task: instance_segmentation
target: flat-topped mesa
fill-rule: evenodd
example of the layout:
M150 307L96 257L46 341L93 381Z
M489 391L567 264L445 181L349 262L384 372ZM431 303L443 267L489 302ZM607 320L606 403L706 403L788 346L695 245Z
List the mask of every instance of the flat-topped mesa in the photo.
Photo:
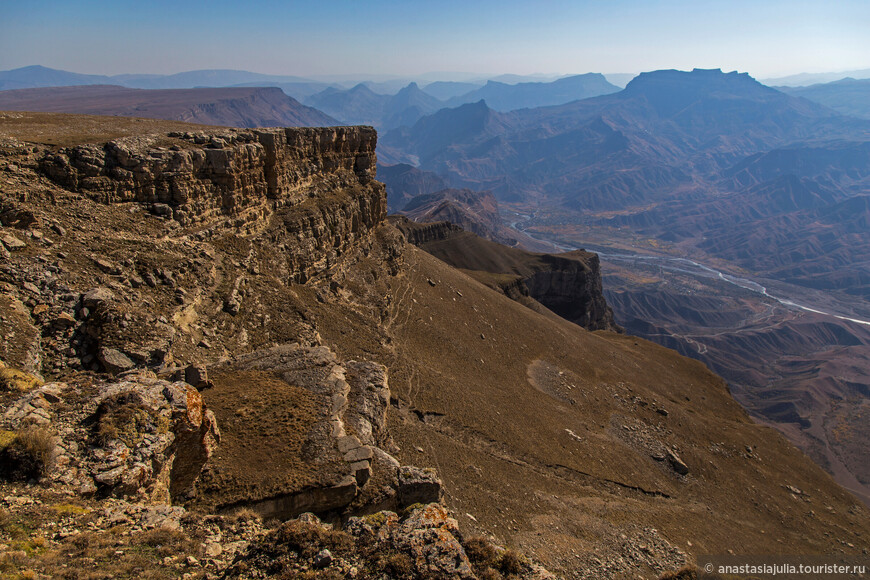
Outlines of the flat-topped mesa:
M358 199L361 212L353 221L356 229L362 226L371 228L386 216L386 204L383 186L375 181L377 133L372 127L330 127L326 128L286 128L243 130L223 129L121 138L102 144L69 147L45 156L40 163L41 171L60 185L104 203L137 202L149 205L152 212L170 216L183 225L214 225L222 220L225 225L246 229L258 229L256 224L282 206L298 204L307 199L341 189Z

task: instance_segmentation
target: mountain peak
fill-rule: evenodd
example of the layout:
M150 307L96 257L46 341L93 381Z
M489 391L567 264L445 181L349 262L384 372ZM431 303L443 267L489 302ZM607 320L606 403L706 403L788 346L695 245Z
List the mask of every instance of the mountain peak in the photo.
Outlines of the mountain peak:
M707 88L713 89L754 87L763 89L767 91L773 90L758 82L747 73L739 73L735 71L723 73L721 69L700 69L696 68L689 72L672 69L641 73L626 85L626 91L635 91L645 89L652 86L671 85L676 89Z
M363 83L359 83L347 91L349 93L376 94L365 84Z
M653 106L661 116L670 116L676 114L692 104L711 99L736 98L746 101L767 102L788 98L777 90L760 83L746 73L730 72L724 73L719 69L695 69L689 72L676 70L662 70L640 74L628 84L621 94L623 98L643 98Z

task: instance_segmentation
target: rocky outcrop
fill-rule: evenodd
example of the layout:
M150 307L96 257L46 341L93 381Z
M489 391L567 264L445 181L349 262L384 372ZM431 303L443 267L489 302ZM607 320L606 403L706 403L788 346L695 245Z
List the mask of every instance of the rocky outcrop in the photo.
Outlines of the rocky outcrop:
M251 476L250 451L228 447L223 450L221 459L209 464L206 484L201 487L197 502L209 509L224 511L246 506L267 518L289 519L305 512L321 514L363 513L377 509L399 509L414 503L440 501L442 484L433 470L401 465L391 454L396 448L387 429L387 413L391 402L386 366L368 361L343 361L327 346L306 346L296 343L252 353L225 367L215 370L216 410L219 417L227 417L227 435L236 436L235 430L256 431L276 428L254 416L238 426L229 413L237 414L238 398L223 395L236 377L250 383L258 372L279 377L284 382L276 388L277 397L292 388L305 391L294 400L283 399L282 404L299 406L298 416L306 406L310 417L298 433L299 445L288 446L276 455L257 458L268 474Z
M175 133L118 139L102 145L83 145L62 149L40 161L41 171L61 185L107 203L133 201L152 204L152 211L169 215L183 224L209 222L217 216L231 216L234 223L252 223L281 206L299 203L314 193L315 180L327 178L336 186L366 185L374 180L376 135L374 129L362 127L334 127L249 130L225 130L207 133ZM367 214L360 217L369 227L383 216L385 205L376 202Z
M539 254L505 246L480 237L449 222L415 223L402 216L391 216L390 220L406 237L409 242L425 250L441 260L474 276L481 282L534 309L540 309L540 304L560 316L590 330L608 330L621 331L603 294L599 260L596 254L580 250L558 254Z
M198 391L186 383L160 380L147 370L124 376L124 380L91 386L62 383L48 383L27 393L9 406L3 417L4 426L12 431L30 425L39 425L51 438L45 440L50 447L45 456L50 459L42 471L48 480L82 494L127 497L142 501L166 503L186 497L193 489L203 467L218 446L220 434L214 414L205 406Z
M446 221L442 221L430 223L413 223L409 219L402 217L390 217L393 222L405 236L407 241L414 245L422 247L427 243L436 241L445 240L458 233L464 231L461 227L452 223Z
M223 573L222 578L303 577L319 572L325 577L459 579L468 580L507 577L531 580L549 580L557 577L540 566L511 550L507 550L484 539L464 537L455 518L441 504L419 505L401 517L395 512L383 511L360 518L352 517L339 529L309 513L287 522L247 547Z
M433 193L418 196L410 200L400 212L416 222L424 223L445 221L456 225L481 237L504 245L513 246L517 244L517 240L510 229L504 226L500 215L498 203L494 195L488 191L475 191L468 189L444 189Z
M445 189L448 185L438 174L421 170L405 163L393 165L378 165L378 179L385 184L387 192L389 208L391 212L401 211L412 198Z
M545 267L524 278L523 282L530 296L560 316L590 330L613 330L617 328L612 311L605 299L602 288L599 258L596 254L580 251L556 255L541 255L540 259Z
M79 145L48 154L39 163L40 170L56 183L105 203L136 202L147 204L152 214L173 219L183 226L196 227L201 237L212 236L217 229L230 228L247 234L264 230L273 218L281 220L287 232L295 238L294 244L284 244L297 278L302 281L329 266L342 252L381 222L387 213L384 186L375 180L377 132L367 127L335 127L216 131L207 133L183 132L117 139L102 145Z

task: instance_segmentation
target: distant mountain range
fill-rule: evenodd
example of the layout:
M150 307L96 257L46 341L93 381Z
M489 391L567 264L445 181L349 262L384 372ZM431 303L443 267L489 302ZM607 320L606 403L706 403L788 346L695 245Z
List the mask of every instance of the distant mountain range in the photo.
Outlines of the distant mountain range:
M386 129L413 124L421 117L444 107L443 103L434 97L422 91L416 83L411 83L392 96L376 94L364 84L359 84L348 90L342 90L331 87L304 100L306 104L321 110L349 124L358 124L371 125L381 129Z
M603 250L605 286L619 322L630 331L700 359L727 378L737 396L754 414L774 423L843 482L868 497L870 482L856 466L867 460L866 441L843 443L821 427L836 421L831 401L866 395L866 387L857 386L870 372L870 333L861 325L821 314L821 310L870 321L870 133L870 121L840 114L827 106L765 86L745 74L696 70L647 72L633 79L623 91L556 106L498 112L483 100L435 112L412 125L387 132L379 144L381 158L416 165L416 171L436 173L452 187L492 191L501 204L524 216L523 232L567 246L587 247L590 240ZM792 300L819 312L812 312L788 305ZM814 365L802 361L814 361L824 372L807 371ZM718 278L718 269L737 278ZM769 296L785 296L785 304Z
M804 87L778 87L781 91L794 96L803 97L807 99L824 105L844 114L863 118L870 119L870 79L861 79L847 78L838 81Z
M770 86L804 87L816 84L833 82L847 78L864 79L870 78L870 69L862 69L849 71L826 73L803 73L782 77L763 79L761 82Z
M620 88L608 82L602 74L590 73L562 78L551 82L524 82L516 84L507 84L491 80L483 87L453 98L448 101L448 107L485 100L488 106L495 110L505 112L518 109L558 105L582 99L618 92Z
M453 186L493 190L501 199L514 200L544 197L577 209L616 209L673 195L680 187L700 191L695 175L715 179L720 171L748 155L812 135L833 137L862 134L853 122L820 105L785 95L742 74L697 70L690 73L663 71L639 75L621 92L559 106L499 113L482 101L436 112L410 127L388 132L380 142L390 156L402 151L414 157L420 168L448 176Z
M100 84L109 84L141 89L163 89L209 87L222 87L245 84L256 83L263 87L265 83L293 83L313 81L299 77L270 75L236 70L203 70L189 71L170 75L124 74L111 76L82 74L47 68L39 65L35 65L7 71L0 71L0 90L7 90L56 86L70 86Z
M9 110L126 116L185 121L193 123L241 127L303 126L332 126L342 124L335 119L315 109L303 105L277 88L219 88L144 90L108 85L75 86L0 91L0 110Z
M270 75L236 70L198 70L169 75L126 74L110 76L81 74L35 66L30 66L8 71L0 71L0 91L64 86L111 85L142 89L180 89L214 87L277 87L292 97L323 111L343 123L372 125L381 129L411 125L421 117L445 107L485 99L497 110L507 111L517 108L562 104L575 100L618 91L619 87L609 84L601 74L576 75L557 79L504 75L486 82L437 81L427 84L421 89L416 82L398 79L377 82L365 81L347 88L344 82L330 82L293 76Z
M559 78L545 75L502 75L491 77L461 73L436 73L419 75L412 77L387 77L383 75L341 75L306 77L287 75L274 75L227 69L213 69L189 71L169 75L153 74L122 74L109 76L76 73L34 65L0 72L0 91L55 86L73 86L93 84L111 84L130 88L159 89L244 86L277 86L293 97L302 100L329 87L345 90L362 83L373 92L382 95L393 95L413 82L418 83L431 95L440 100L447 100L482 87L489 80L504 84L531 83L548 83ZM612 74L615 84L623 84L633 75Z
M525 82L513 85L491 80L481 87L464 83L439 83L433 88L437 95L450 95L461 89L472 87L469 91L452 97L446 103L429 92L429 86L421 90L416 83L411 83L392 96L377 94L364 83L347 90L343 90L332 87L303 99L306 104L319 109L349 124L367 124L383 130L412 125L422 117L442 109L483 100L494 110L502 111L558 105L595 96L619 92L619 88L607 82L603 75L590 73L562 78L551 82Z

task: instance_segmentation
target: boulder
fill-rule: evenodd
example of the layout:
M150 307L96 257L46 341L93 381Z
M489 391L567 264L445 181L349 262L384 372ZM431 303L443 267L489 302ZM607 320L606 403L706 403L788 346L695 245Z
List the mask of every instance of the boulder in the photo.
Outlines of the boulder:
M110 290L101 287L97 287L90 290L82 296L82 305L92 311L98 307L110 302L115 299L115 295Z
M137 365L127 356L116 349L105 347L100 347L98 354L98 359L108 373L116 374L133 369Z
M437 477L435 470L431 468L421 468L410 466L402 466L397 471L397 499L400 506L406 506L418 503L430 503L440 501L442 493L442 482Z
M687 475L689 471L689 468L685 462L672 450L668 449L666 453L666 457L670 465L674 471L680 475Z

